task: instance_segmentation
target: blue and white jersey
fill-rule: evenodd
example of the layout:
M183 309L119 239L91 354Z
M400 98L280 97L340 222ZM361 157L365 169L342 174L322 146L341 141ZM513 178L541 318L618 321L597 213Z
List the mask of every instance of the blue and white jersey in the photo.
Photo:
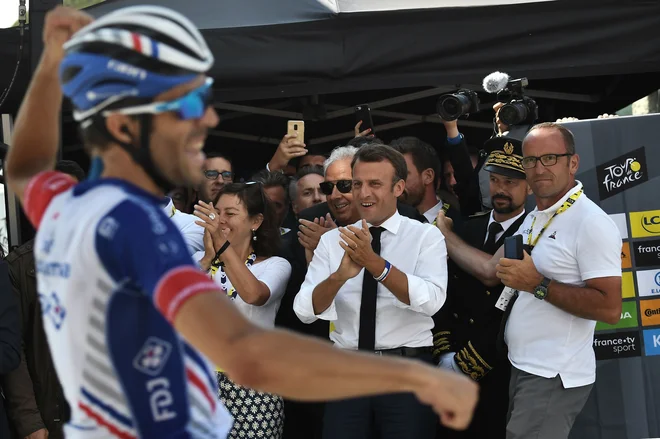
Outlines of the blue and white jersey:
M60 173L48 172L36 176L25 191L25 211L38 231L35 244L38 287L50 349L67 400L71 407L71 419L65 428L66 438L194 438L213 439L225 438L232 424L231 416L217 399L214 369L206 359L180 337L170 323L183 302L197 294L220 289L195 267L180 233L164 213L160 204L162 200L120 180L102 179L74 186L72 178Z

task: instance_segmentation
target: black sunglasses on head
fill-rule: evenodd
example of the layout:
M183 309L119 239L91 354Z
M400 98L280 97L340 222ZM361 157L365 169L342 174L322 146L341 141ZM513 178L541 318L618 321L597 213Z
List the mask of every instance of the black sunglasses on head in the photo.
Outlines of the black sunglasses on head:
M331 195L335 186L339 192L345 194L350 192L352 188L352 180L339 180L335 183L329 182L323 182L319 184L322 193L327 196Z
M214 180L218 178L218 176L222 176L223 180L225 180L229 181L233 180L234 174L230 171L226 171L220 172L216 170L206 170L208 171L204 171L204 174L207 179Z

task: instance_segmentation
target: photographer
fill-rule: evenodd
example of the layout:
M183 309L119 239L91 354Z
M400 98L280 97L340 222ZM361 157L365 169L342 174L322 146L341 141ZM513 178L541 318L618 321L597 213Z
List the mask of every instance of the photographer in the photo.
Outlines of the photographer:
M617 227L609 216L585 195L582 184L574 178L580 166L573 135L568 129L555 123L543 123L533 127L524 139L522 164L529 184L536 198L537 208L528 215L516 234L522 236L527 249L522 260L504 258L503 247L492 256L468 245L451 231L451 223L441 211L436 222L445 237L450 258L462 269L487 285L502 283L514 291L504 314L504 339L509 348L508 357L512 365L507 430L507 439L537 438L542 439L567 439L574 422L589 397L596 375L595 357L592 345L596 320L616 325L621 313L621 237Z
M438 113L446 130L447 136L443 148L438 151L442 162L441 171L443 175L441 187L457 197L460 205L460 212L465 218L481 210L481 201L478 171L475 167L463 135L458 128L458 118L468 113L478 111L479 101L476 93L469 90L460 90L454 94L444 95L439 98L437 106ZM448 174L452 177L447 178Z

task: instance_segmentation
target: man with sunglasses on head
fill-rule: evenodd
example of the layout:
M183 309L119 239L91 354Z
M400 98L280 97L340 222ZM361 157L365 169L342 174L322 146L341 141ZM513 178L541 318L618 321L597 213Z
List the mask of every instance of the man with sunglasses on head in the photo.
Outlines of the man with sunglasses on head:
M543 123L532 127L524 139L522 166L536 199L537 208L529 213L516 233L522 236L526 249L522 260L504 258L503 246L492 256L463 242L451 230L451 222L441 212L436 222L446 238L449 256L457 265L486 285L505 284L499 308L504 310L504 338L512 366L509 390L510 395L506 439L538 438L543 439L565 439L588 398L596 377L596 363L592 345L596 320L615 325L619 321L621 309L621 237L617 227L610 217L585 194L582 184L575 179L579 164L573 135L567 128L555 123Z
M34 249L39 292L50 305L45 327L54 363L72 414L64 430L67 438L225 438L233 422L218 400L213 364L223 369L236 383L259 390L301 400L335 399L399 391L411 392L437 410L445 423L462 429L469 423L478 391L468 379L411 362L393 361L338 351L326 344L284 332L262 329L246 320L216 284L200 271L186 251L181 235L161 209L162 196L176 185L199 185L205 156L202 150L208 130L219 122L209 96L211 81L206 76L214 61L208 46L192 22L171 9L154 6L137 6L119 9L96 20L76 9L58 7L46 15L43 32L44 50L18 114L13 140L4 169L9 188L17 195L37 232ZM53 170L57 155L62 94L70 98L96 171L94 178L77 185L71 177ZM217 259L231 243L226 242L218 251Z
M224 154L218 151L209 151L206 155L203 167L204 179L199 186L198 193L199 200L209 203L213 202L225 184L233 183L234 178L234 174L231 160Z

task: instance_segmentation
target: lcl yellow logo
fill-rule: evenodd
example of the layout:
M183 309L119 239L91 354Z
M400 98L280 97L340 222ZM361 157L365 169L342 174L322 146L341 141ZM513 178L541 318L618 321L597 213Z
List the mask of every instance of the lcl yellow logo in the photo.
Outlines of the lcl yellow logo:
M647 237L660 236L660 210L653 210L655 211L633 212L630 213L630 221L632 232L632 237L636 238L641 237Z

